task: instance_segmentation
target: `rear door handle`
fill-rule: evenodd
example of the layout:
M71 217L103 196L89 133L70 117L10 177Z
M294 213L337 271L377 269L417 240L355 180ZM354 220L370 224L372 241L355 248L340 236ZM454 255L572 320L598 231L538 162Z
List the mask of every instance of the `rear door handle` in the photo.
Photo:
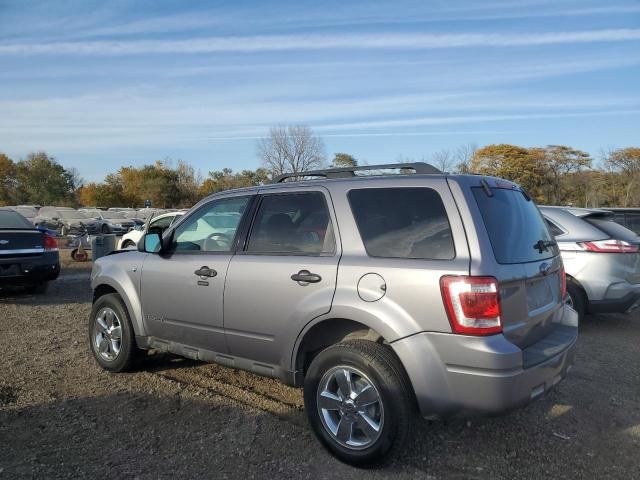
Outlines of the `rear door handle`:
M302 270L297 273L292 275L291 274L291 279L297 282L313 283L317 283L322 280L321 276L310 272L307 270Z
M207 266L204 266L194 272L196 276L205 277L213 277L217 276L217 272L213 269L212 269Z

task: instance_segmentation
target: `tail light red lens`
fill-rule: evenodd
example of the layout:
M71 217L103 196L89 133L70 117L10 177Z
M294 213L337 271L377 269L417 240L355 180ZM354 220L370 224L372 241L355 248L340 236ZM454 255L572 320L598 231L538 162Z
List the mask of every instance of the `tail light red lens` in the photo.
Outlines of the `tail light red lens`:
M440 281L441 290L445 307L454 333L470 335L490 335L502 332L501 313L499 294L499 286L496 279L492 277L454 276L443 276Z
M602 253L639 253L639 246L625 241L612 239L607 240L589 242L584 242L580 244L588 251Z
M560 270L561 291L561 299L563 299L566 297L567 293L566 273L564 267L563 264Z
M47 251L53 251L58 250L58 247L56 239L52 236L46 233L44 233L44 249Z

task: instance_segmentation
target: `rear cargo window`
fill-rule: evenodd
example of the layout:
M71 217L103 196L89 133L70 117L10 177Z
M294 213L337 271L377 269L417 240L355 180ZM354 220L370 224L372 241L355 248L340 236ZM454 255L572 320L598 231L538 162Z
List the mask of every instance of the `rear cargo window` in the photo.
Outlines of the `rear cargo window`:
M604 232L612 238L619 240L629 241L635 243L639 241L636 233L621 225L615 222L613 216L588 216L582 218L587 222Z
M449 260L455 258L455 253L451 229L442 200L435 190L428 188L370 188L351 190L348 195L351 208L367 253L373 257L444 260Z
M496 260L502 264L526 263L550 258L558 254L557 247L539 211L533 201L529 200L519 191L495 188L490 191L494 194L490 197L483 188L475 187L472 190L485 224Z
M13 211L0 210L0 229L4 228L7 229L13 229L34 228L34 225L19 214Z

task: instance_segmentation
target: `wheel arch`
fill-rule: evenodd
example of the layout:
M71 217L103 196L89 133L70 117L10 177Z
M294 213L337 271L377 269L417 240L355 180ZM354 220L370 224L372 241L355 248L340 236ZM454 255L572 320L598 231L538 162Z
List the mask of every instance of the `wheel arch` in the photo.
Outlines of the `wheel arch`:
M127 309L134 331L136 335L145 335L145 330L141 315L141 305L136 295L133 299L128 295L120 283L113 281L107 277L98 280L95 284L93 291L93 303L106 294L115 293L119 295L123 301Z

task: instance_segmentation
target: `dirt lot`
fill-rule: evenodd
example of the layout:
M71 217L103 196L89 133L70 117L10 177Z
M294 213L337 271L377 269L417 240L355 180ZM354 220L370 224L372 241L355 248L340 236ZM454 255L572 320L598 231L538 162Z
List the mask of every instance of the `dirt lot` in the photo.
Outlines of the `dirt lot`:
M543 398L524 409L502 417L441 422L419 422L414 440L404 456L383 470L365 471L343 465L324 452L307 428L300 392L268 379L221 367L159 355L150 357L136 373L108 374L97 367L88 351L86 327L91 295L88 282L89 265L68 266L46 295L34 296L18 292L0 292L0 478L106 477L111 478L207 477L212 478L389 478L537 478L640 478L640 315L589 317L582 325L575 368L568 379Z

